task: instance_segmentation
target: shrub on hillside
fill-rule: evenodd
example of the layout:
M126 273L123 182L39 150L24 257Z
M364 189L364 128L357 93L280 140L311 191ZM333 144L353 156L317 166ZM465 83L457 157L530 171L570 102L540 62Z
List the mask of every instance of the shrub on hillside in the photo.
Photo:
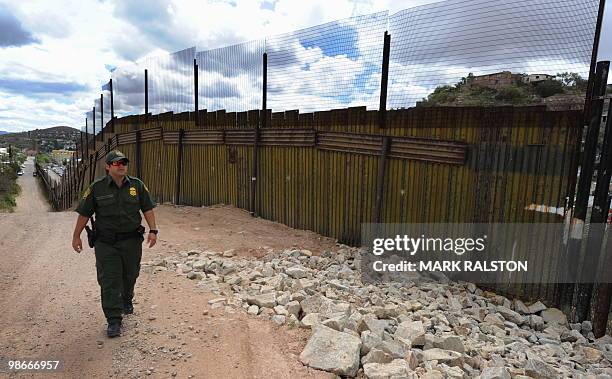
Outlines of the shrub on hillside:
M496 100L505 102L513 104L523 104L528 102L530 98L530 94L523 90L523 89L513 85L500 89L495 96Z
M536 85L535 91L540 97L545 98L552 96L556 94L563 93L563 85L560 81L554 80L547 80L541 82Z

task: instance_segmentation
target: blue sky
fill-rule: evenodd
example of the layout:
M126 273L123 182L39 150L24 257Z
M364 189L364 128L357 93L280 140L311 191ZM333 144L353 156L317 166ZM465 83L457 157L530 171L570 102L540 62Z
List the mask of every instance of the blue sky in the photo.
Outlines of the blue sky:
M133 1L91 0L0 0L0 130L18 131L64 125L82 128L85 114L99 97L101 85L118 72L109 72L115 67L128 67L131 62L196 46L197 51L213 49L272 36L282 36L293 31L310 28L295 37L299 44L289 53L298 58L293 61L286 55L278 56L276 64L285 64L286 77L271 75L271 90L281 96L289 109L312 104L322 104L329 107L377 103L377 84L380 80L377 68L377 49L369 56L355 46L356 42L367 47L371 37L379 35L380 19L350 25L339 21L353 16L387 11L390 16L402 10L436 2L429 0L312 0L308 1L288 0L189 0L181 1L141 0ZM242 53L243 70L231 77L218 72L205 72L210 81L232 92L219 94L236 106L258 106L257 65L245 63L254 54ZM436 68L436 63L402 62L398 58L391 66L405 74L406 81L396 80L418 97L426 93L437 82L415 85L419 80L419 72L435 72L441 83L453 77L465 75L466 64L447 57L448 65ZM612 11L607 11L605 17L600 46L599 60L612 59ZM346 47L328 43L325 35L317 32L321 28L311 28L326 23L326 31L342 36ZM564 68L565 62L544 60L530 62L532 71L549 65ZM224 106L222 101L209 100L209 107ZM178 78L174 88L189 81ZM158 94L160 99L168 102L166 94Z

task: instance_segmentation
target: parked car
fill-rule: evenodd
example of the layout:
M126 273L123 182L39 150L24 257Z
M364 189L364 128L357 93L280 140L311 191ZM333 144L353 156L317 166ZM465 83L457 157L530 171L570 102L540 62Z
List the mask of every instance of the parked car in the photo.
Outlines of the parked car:
M17 173L18 176L21 176L25 173L21 170L19 170Z
M36 177L37 175L37 171L33 171L33 177Z

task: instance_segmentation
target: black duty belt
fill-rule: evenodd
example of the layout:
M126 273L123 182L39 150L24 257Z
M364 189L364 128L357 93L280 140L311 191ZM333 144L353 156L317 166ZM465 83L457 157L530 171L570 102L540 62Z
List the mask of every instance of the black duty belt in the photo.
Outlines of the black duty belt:
M128 232L119 232L115 233L111 232L99 231L98 232L97 238L101 241L106 243L113 244L116 242L130 239L142 237L145 231L145 229L142 225L134 231Z

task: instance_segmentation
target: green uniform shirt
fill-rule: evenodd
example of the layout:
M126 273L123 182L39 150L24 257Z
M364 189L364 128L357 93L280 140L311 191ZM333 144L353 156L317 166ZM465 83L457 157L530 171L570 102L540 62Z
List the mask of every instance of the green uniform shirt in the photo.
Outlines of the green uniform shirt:
M90 217L96 213L96 228L103 232L133 232L141 225L142 218L140 212L146 212L157 206L151 197L147 188L140 179L126 175L120 189L108 173L106 176L97 179L86 189L76 210L81 216Z

